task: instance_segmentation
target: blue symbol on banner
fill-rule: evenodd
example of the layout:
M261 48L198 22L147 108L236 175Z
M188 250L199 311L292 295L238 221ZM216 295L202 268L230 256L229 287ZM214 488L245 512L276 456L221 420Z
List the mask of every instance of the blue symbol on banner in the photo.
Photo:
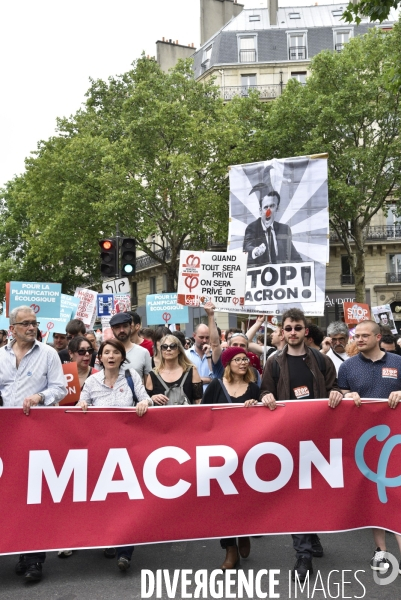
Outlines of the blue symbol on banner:
M401 486L401 476L389 478L386 475L388 462L392 451L397 445L401 444L401 435L395 435L388 439L381 451L378 462L377 473L371 470L366 464L364 457L364 449L369 440L375 437L379 441L383 441L388 437L391 432L390 427L386 425L378 425L367 430L359 439L355 448L355 460L358 467L362 474L377 485L379 500L383 503L387 503L387 498L386 487L397 487Z

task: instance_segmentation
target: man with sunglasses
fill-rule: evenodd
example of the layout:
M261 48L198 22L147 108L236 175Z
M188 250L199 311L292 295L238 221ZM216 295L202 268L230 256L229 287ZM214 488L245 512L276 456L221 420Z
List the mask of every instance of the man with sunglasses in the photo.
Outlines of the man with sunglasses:
M337 383L336 372L333 362L323 354L307 346L304 340L308 334L307 324L304 313L300 309L292 308L282 314L282 327L286 344L283 349L272 356L267 361L262 379L260 401L271 410L276 409L276 401L300 400L324 398L329 398L328 404L333 409L342 401L343 395ZM304 581L308 573L313 574L312 557L322 557L323 549L317 534L292 534L293 545L296 552L297 560L292 572L293 581L297 572L299 581Z
M50 406L64 398L67 393L62 367L56 351L51 347L36 340L38 324L35 314L29 306L21 306L13 309L10 314L10 328L13 338L8 345L0 348L0 390L4 407L22 407L25 414L29 415L31 408L41 405ZM21 555L15 569L16 574L25 575L25 580L31 582L40 580L42 576L42 566L47 554L43 552L35 552Z

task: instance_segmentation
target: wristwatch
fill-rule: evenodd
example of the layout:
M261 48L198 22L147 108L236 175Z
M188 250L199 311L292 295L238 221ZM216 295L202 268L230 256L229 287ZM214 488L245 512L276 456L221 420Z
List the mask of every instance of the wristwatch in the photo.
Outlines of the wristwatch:
M36 394L40 396L40 399L39 404L44 404L45 396L42 392L40 392Z

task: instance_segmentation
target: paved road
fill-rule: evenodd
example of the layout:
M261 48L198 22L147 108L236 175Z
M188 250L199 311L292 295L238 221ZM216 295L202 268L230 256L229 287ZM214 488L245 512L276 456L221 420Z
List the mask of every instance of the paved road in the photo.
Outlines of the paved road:
M44 569L44 575L41 583L27 584L21 577L14 574L15 556L0 556L0 600L128 600L141 598L141 569L148 569L154 572L158 569L167 569L172 577L175 569L207 569L209 574L221 565L224 555L217 540L204 541L138 546L135 550L131 568L127 573L121 573L116 566L116 561L105 559L101 550L82 550L75 552L71 558L60 560L54 552L49 554ZM253 573L255 579L257 572L263 569L278 569L281 573L274 575L280 584L273 590L280 595L280 599L295 598L312 598L319 600L330 598L364 598L368 600L394 600L401 597L401 575L390 585L379 585L374 582L369 564L374 547L370 530L320 535L326 553L322 558L314 560L314 571L308 593L289 589L288 572L294 561L290 535L274 536L252 539L251 555L247 561L243 560L241 566L247 578ZM397 545L393 535L388 534L388 549L398 557ZM164 584L160 598L183 598L180 588L174 595L168 596ZM262 592L269 594L268 578L262 575L261 582ZM193 584L188 589L192 594L195 588ZM237 596L235 584L231 591ZM209 591L207 598L213 598ZM151 598L158 597L154 593Z

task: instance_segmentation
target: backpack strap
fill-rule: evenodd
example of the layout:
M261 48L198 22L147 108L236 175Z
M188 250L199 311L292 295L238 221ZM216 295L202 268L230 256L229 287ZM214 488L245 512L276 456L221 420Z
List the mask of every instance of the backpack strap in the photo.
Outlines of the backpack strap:
M225 387L223 382L222 379L218 379L219 382L224 393L228 403L232 403L232 400L227 391L226 387Z
M152 371L154 375L159 381L162 385L166 393L167 392L171 389L166 385L166 384L159 374L154 370L152 370Z
M138 399L136 395L133 380L129 369L126 369L125 372L125 376L127 380L127 382L131 390L133 397L133 405L136 406L138 402Z

